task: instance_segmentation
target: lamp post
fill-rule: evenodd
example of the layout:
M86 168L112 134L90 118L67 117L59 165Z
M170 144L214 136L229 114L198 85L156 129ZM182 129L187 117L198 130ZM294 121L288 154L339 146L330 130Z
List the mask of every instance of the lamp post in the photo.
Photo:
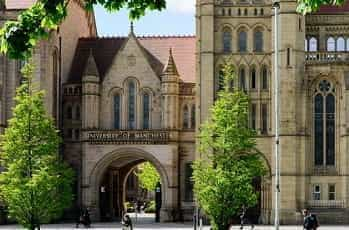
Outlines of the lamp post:
M274 17L274 85L275 113L275 208L274 206L275 212L275 230L279 230L279 220L280 198L280 158L279 143L280 145L279 136L279 127L280 123L279 112L280 112L279 107L279 86L280 82L279 69L279 38L280 40L279 31L279 18L280 2L277 0L273 1Z

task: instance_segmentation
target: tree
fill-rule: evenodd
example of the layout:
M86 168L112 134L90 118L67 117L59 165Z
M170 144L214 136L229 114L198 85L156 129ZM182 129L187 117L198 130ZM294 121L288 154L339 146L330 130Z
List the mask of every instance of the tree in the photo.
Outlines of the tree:
M195 161L193 167L194 191L197 201L211 221L214 230L225 230L229 228L229 223L232 218L238 214L242 207L253 207L257 202L258 194L255 190L252 184L252 179L263 176L264 168L261 158L261 153L256 149L255 132L248 127L248 114L249 100L247 95L242 91L237 89L231 90L229 86L230 81L234 80L234 71L232 65L226 65L224 69L224 90L219 93L218 98L211 110L211 119L202 125L199 138L200 143L199 150L201 157Z
M144 163L139 166L140 173L136 173L136 174L139 180L141 188L142 188L148 191L154 191L159 181L160 183L160 176L156 169L151 163L147 162Z
M24 60L30 57L33 49L38 41L47 38L52 30L56 30L60 23L62 23L67 15L67 9L68 3L72 0L38 0L32 7L24 11L18 16L17 21L7 21L0 32L0 42L1 44L0 51L7 54L11 58ZM145 14L146 10L160 10L164 9L166 5L165 0L82 0L85 4L86 10L92 10L94 4L99 4L110 11L117 11L124 7L129 8L129 15L132 20L137 19Z
M9 125L2 137L2 148L1 155L2 165L6 170L0 174L0 192L1 198L8 207L10 217L15 219L26 228L31 230L36 228L40 229L40 224L48 222L55 218L58 218L63 213L64 209L70 206L72 199L73 171L59 159L58 150L60 139L54 125L53 120L46 115L43 103L43 92L36 89L32 82L32 75L33 69L28 63L23 69L24 80L22 84L18 89L15 99L16 105L13 111L13 116L9 121Z

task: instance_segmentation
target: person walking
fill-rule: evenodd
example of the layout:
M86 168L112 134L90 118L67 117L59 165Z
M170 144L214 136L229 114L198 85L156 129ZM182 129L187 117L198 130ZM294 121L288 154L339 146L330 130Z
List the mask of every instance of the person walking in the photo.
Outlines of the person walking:
M303 224L303 228L306 230L316 230L319 226L318 220L316 216L317 215L312 214L308 209L304 209L303 212L304 220Z

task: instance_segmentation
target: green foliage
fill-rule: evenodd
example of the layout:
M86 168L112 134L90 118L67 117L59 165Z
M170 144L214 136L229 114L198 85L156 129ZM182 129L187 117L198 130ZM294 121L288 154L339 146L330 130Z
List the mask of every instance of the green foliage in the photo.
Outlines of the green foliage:
M261 159L261 155L256 148L255 132L248 127L248 114L249 102L248 97L243 91L235 89L232 91L229 87L230 81L234 80L234 68L230 65L226 65L224 69L224 90L219 93L218 99L211 110L211 119L202 125L200 135L200 150L201 158L195 161L193 167L194 191L199 204L210 218L214 230L227 230L232 217L236 216L243 206L247 208L256 205L258 195L254 190L252 183L253 179L264 175L264 167Z
M136 174L139 180L141 188L142 188L148 191L154 191L158 182L160 182L160 176L156 169L151 163L147 162L144 163L139 166L140 173L136 173Z
M305 14L317 11L321 5L334 5L338 6L344 3L345 0L298 0L298 4L297 11L305 15Z
M18 16L17 21L7 21L0 31L0 42L1 44L0 51L7 54L11 58L24 60L29 58L36 43L42 39L47 38L52 30L55 30L67 15L67 7L70 0L38 0L31 8L24 11ZM147 10L161 10L166 7L165 0L85 0L85 6L87 10L92 10L94 5L98 3L110 11L117 11L124 7L129 9L129 14L131 19L137 19L144 15Z
M10 217L15 219L27 229L34 229L39 227L41 223L46 223L60 216L65 208L70 206L72 199L72 190L73 174L72 170L62 163L58 156L58 149L60 141L53 122L46 114L43 103L43 92L39 91L33 86L31 77L33 70L29 63L23 68L24 81L22 85L18 88L15 100L16 105L13 111L13 116L9 121L9 126L2 137L2 151L1 155L2 165L6 170L0 174L0 192L1 198L8 207Z
M154 200L153 200L151 201L147 204L147 205L145 209L145 213L155 213L156 211L156 205Z

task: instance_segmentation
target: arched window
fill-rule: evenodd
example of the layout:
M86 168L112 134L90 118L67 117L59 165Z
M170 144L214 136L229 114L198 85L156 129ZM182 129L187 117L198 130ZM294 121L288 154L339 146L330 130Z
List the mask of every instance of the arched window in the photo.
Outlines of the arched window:
M196 116L195 118L196 114L195 116L196 112L195 109L196 109L195 105L192 105L191 110L191 128L194 129L195 129L196 123Z
M69 105L66 110L66 118L68 119L72 119L73 117L72 112L73 114L72 108L73 107Z
M187 105L186 104L183 110L183 129L189 129L189 110Z
M80 120L81 118L81 112L80 107L78 104L75 109L75 118L76 120Z
M308 51L308 41L309 40L305 39L305 43L304 48L305 46L305 51Z
M223 52L226 53L230 53L231 51L232 34L230 28L224 28L223 33Z
M335 95L335 90L333 86L328 80L323 80L318 84L314 98L314 162L316 166L328 165L335 166Z
M222 16L225 16L225 9L223 7L222 12Z
M255 7L254 11L254 15L257 15L258 13L258 11Z
M238 16L242 15L241 14L241 9L239 7L238 12Z
M339 51L345 51L345 41L343 37L339 37L337 40L336 45L336 50Z
M224 89L224 74L222 69L220 69L216 78L216 83L215 81L216 88L215 86L215 91L218 92Z
M268 71L265 65L262 69L261 74L261 88L264 90L268 89Z
M114 97L114 129L120 129L121 117L121 98L120 94L115 94Z
M260 15L264 15L264 9L262 9L264 8L260 9Z
M256 89L256 69L253 67L251 71L251 76L250 74L251 78L251 89Z
M239 83L240 89L246 91L246 84L245 69L242 67L241 66L239 73Z
M244 10L244 15L247 16L248 15L248 11L246 7Z
M318 48L317 47L317 39L315 37L311 37L309 41L309 51L312 52L316 52Z
M247 35L246 31L240 31L238 35L238 42L239 52L246 52L247 50Z
M327 51L335 51L335 39L333 37L329 37L327 40Z
M132 81L130 81L128 85L128 128L131 129L135 129L136 127L136 118L135 120L136 114L135 114L136 112L136 87L134 82Z
M254 31L254 51L257 52L262 52L263 50L263 32L261 30L258 30Z
M150 97L149 93L144 93L143 96L143 129L149 129L150 127Z
M229 7L228 12L228 16L231 16L231 9Z

